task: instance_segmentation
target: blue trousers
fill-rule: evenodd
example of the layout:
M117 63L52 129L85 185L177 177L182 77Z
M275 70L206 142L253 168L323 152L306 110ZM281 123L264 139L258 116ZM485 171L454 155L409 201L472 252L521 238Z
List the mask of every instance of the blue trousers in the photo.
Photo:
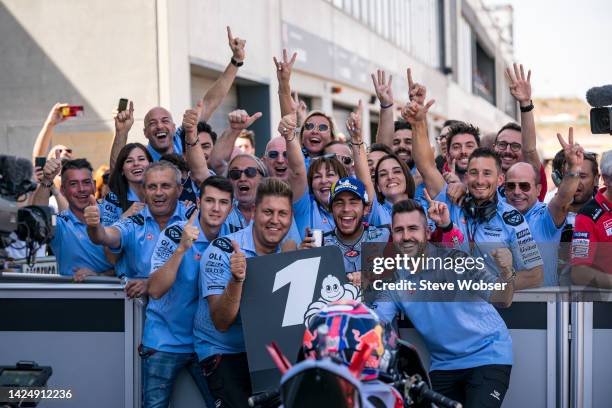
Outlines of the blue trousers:
M143 394L143 408L167 408L169 404L172 393L175 380L182 368L186 368L195 382L206 403L206 407L212 408L215 406L213 398L209 390L207 382L200 367L196 353L172 353L157 351L143 346L140 354L142 358Z

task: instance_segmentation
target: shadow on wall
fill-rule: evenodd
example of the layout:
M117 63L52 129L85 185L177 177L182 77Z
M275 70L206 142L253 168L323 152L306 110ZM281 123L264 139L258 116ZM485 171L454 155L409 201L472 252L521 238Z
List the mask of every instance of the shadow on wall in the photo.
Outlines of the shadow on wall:
M58 101L84 106L85 117L79 118L71 118L56 128L52 143L70 144L74 150L76 157L88 157L94 166L107 162L113 132L101 123L106 119L96 114L89 103L68 78L59 69L40 46L2 2L0 4L0 63L0 152L30 158L35 139L51 107Z

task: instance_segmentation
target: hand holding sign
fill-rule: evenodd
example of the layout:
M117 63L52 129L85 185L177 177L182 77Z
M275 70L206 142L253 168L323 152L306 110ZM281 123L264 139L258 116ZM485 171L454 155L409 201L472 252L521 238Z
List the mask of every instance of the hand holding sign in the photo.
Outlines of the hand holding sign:
M230 271L232 275L232 280L236 282L243 282L246 278L246 258L245 254L241 251L240 247L236 241L232 240L231 242L234 252L230 257Z

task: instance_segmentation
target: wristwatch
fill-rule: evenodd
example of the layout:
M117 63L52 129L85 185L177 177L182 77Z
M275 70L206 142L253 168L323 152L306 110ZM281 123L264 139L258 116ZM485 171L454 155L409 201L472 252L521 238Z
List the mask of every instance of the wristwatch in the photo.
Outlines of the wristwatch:
M244 61L237 61L233 56L231 59L231 64L232 64L237 67L241 67L244 63Z
M568 172L564 174L564 176L571 177L578 177L581 175L577 172Z
M522 106L520 106L520 110L522 113L526 113L532 111L534 108L533 102L531 101L530 100L530 104L524 107Z
M504 280L505 283L512 283L514 286L517 275L516 271L513 266L512 269L510 278Z

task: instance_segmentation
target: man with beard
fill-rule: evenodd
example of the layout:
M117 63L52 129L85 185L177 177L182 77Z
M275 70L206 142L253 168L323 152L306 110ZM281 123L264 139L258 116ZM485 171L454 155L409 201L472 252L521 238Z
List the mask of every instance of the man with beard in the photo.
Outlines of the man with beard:
M446 137L447 152L446 157L446 164L442 172L447 182L452 182L448 178L450 174L454 172L462 183L465 179L465 175L467 171L468 159L472 152L480 146L480 134L479 129L470 124L462 122L458 122L450 127Z
M382 226L364 225L363 219L366 206L368 202L368 196L365 185L359 180L353 177L347 177L339 180L333 185L330 195L330 205L335 223L334 230L323 233L323 246L335 246L340 249L344 259L345 272L349 275L349 280L358 284L360 281L362 244L366 242L387 242L389 238L389 226ZM311 248L313 237L307 236L302 243L301 248Z
M508 388L513 360L511 337L503 320L493 306L485 300L509 306L512 301L513 290L512 279L512 255L508 249L502 248L495 251L492 255L500 272L498 280L485 271L476 267L465 270L460 279L482 280L491 284L498 284L504 289L474 294L474 298L468 298L466 293L451 292L444 295L433 293L435 297L448 296L447 301L414 300L415 295L406 296L402 290L377 290L373 309L384 322L392 322L399 313L405 314L422 337L431 355L430 376L434 390L469 407L500 407ZM421 205L413 200L405 200L394 204L392 216L392 239L400 254L413 258L432 258L465 260L466 254L462 252L428 245L430 234L425 213ZM446 282L459 279L455 271L434 270L421 267L416 270L397 270L393 278L394 282L415 281L429 280L435 282ZM454 300L456 296L466 297L466 301Z
M73 276L76 281L81 280L87 276L112 275L114 266L106 259L103 247L87 238L85 209L94 204L99 212L101 205L97 204L93 195L95 191L95 185L92 175L92 168L89 162L84 159L69 160L62 166L60 155L56 152L56 157L48 160L45 165L43 172L43 177L34 194L32 205L48 206L51 188L57 175L61 173L61 192L68 202L69 208L58 215L55 234L50 244L56 256L60 275Z
M577 214L572 243L572 264L571 279L576 284L586 284L601 288L612 289L612 170L612 149L603 153L601 160L601 174L605 185L597 193Z
M268 170L269 175L287 182L289 175L286 144L284 137L280 136L274 137L267 143L263 159L262 159Z
M514 164L506 173L505 188L507 202L523 214L529 225L541 253L546 261L544 265L544 286L559 286L559 276L557 263L559 250L559 243L568 212L579 183L579 171L583 162L583 149L578 144L574 144L572 127L570 128L567 144L560 134L556 135L563 147L569 170L559 185L557 192L547 205L537 200L541 189L541 180L538 173L531 164L523 162Z
M118 273L131 279L126 286L126 291L129 297L139 297L147 293L148 278L151 268L151 256L161 231L172 223L188 219L195 210L195 206L187 208L178 200L182 190L180 171L173 165L163 160L149 165L144 173L145 201L146 205L144 209L137 214L120 220L109 227L104 227L100 222L100 211L97 206L91 205L85 209L85 217L87 224L87 231L92 242L108 247L112 253L122 253L122 269Z
M499 157L490 149L480 148L473 151L468 161L468 169L465 177L468 192L461 205L457 205L450 200L447 194L448 185L436 168L427 135L426 114L433 101L424 106L413 102L406 108L406 118L412 122L414 132L414 148L416 163L429 193L436 200L447 204L454 224L459 228L468 241L462 244L461 249L473 256L482 256L492 272L497 269L490 254L500 248L508 248L512 250L515 273L514 277L516 289L535 287L541 285L543 278L542 259L537 245L534 241L529 227L522 214L499 197L497 190L504 180Z
M449 119L444 122L436 141L438 145L439 150L439 154L436 158L436 165L439 171L443 172L444 165L446 164L446 159L448 150L447 147L447 137L451 127L452 126L460 123L460 121Z
M216 400L217 407L248 407L247 401L251 394L251 385L239 310L243 284L246 279L257 279L246 274L247 258L277 253L281 250L280 245L291 227L293 195L289 185L279 179L266 179L257 188L253 222L243 229L227 236L215 239L205 252L200 263L200 302L194 325L195 348L210 389Z

